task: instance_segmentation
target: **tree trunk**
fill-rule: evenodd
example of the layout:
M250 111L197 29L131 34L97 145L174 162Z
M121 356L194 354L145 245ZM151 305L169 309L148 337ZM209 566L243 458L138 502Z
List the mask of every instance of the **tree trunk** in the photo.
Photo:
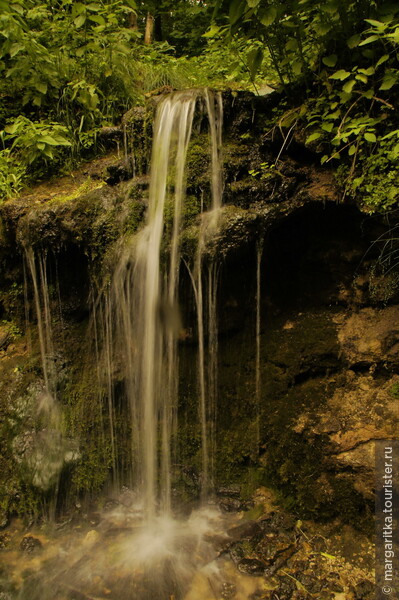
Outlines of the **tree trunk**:
M148 11L146 19L146 23L144 39L144 44L149 45L151 44L153 40L154 24L154 17Z
M138 28L137 13L131 12L129 16L129 27L137 32Z

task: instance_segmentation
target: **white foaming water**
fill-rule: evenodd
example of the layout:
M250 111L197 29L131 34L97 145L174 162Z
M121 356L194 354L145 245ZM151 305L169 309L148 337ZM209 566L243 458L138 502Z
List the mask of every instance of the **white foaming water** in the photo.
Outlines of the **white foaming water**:
M237 518L208 508L194 511L188 519L177 521L165 516L156 516L150 524L144 522L140 511L133 506L120 507L104 513L102 518L94 530L80 525L74 530L58 533L50 545L43 534L34 533L42 538L44 548L40 555L33 556L27 555L14 566L15 580L19 579L24 570L30 571L30 575L24 577L24 583L17 600L54 600L78 598L109 598L113 600L204 600L221 596L223 585L227 581L235 584L237 589L245 584L245 578L232 568L229 562L221 556L224 547L234 540L225 531L237 522ZM246 600L249 596L246 591L235 595L235 600ZM251 577L252 592L260 583Z

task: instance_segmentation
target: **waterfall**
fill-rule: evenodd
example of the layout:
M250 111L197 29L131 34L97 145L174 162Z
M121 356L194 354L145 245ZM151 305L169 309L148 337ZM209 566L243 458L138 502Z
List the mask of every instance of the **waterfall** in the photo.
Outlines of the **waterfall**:
M54 354L52 330L52 324L47 277L46 259L46 255L38 255L37 261L32 247L25 247L25 255L33 286L33 291L38 333L44 384L45 389L39 409L49 414L50 420L58 421L58 409L56 395L56 379L54 359ZM27 294L25 291L25 300L27 308ZM24 287L28 288L26 282Z
M201 222L196 269L196 297L202 296L202 258L206 242L215 230L221 198L220 144L222 107L220 94L215 95L209 91L191 90L171 94L159 103L155 119L150 174L149 198L146 225L126 245L111 282L107 301L105 369L109 372L113 364L118 363L123 374L126 397L131 409L132 471L132 484L140 489L147 519L152 520L156 514L158 502L163 513L169 513L171 506L171 467L172 463L171 434L176 429L178 384L178 336L181 329L178 302L181 221L185 194L185 164L197 102L204 104L208 115L211 144L211 163L212 201L210 209ZM208 457L206 437L207 418L205 406L205 383L201 383L201 411L203 433L204 456ZM202 300L198 300L199 337L203 327ZM164 233L167 224L171 232L166 261ZM210 306L216 311L216 282L210 292ZM216 344L216 318L211 316L212 338ZM200 371L200 381L205 381L204 364ZM203 362L203 332L200 353ZM215 357L211 362L215 373ZM203 467L207 473L207 457ZM212 385L215 390L215 374Z
M62 433L61 414L59 403L57 399L57 378L53 340L49 287L47 277L47 254L35 253L32 247L28 246L25 249L25 258L28 269L24 268L25 281L24 283L25 309L27 324L29 328L29 308L27 271L29 271L32 283L34 304L36 316L44 386L43 390L37 397L37 428L31 434L31 446L29 455L26 459L26 465L31 475L32 485L46 492L51 489L53 493L48 496L48 514L49 518L55 518L59 479L60 474L68 456L70 444L65 440ZM76 453L69 455L74 458Z
M256 247L256 330L255 334L256 338L255 385L256 420L257 444L258 452L260 445L260 406L261 384L261 348L260 344L261 340L261 263L263 251L263 238L260 238Z

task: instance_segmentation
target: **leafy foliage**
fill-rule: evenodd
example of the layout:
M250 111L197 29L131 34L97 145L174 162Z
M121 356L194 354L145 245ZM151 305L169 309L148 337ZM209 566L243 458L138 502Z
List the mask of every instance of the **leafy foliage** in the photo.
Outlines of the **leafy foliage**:
M0 202L5 199L14 196L18 194L22 188L25 175L25 169L11 154L9 149L0 151Z
M398 202L398 182L395 158L399 149L397 145L398 126L390 97L399 81L399 71L397 61L399 37L399 7L382 0L352 0L348 3L341 0L289 0L283 4L274 0L232 0L227 6L220 2L217 20L211 31L213 35L222 35L230 41L237 38L261 42L261 46L248 57L248 67L253 77L260 69L265 56L269 56L280 83L280 91L286 92L291 107L280 117L279 126L290 134L297 126L306 130L306 143L314 150L322 152L321 162L340 165L340 175L345 193L360 197L370 211L385 210ZM289 94L292 86L300 84L300 103L292 107L293 101Z

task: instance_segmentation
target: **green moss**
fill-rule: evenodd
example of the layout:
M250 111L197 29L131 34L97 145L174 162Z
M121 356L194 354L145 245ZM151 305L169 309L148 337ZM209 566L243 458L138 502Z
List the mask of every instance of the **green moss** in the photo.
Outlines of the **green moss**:
M6 319L13 322L16 321L13 326L18 328L18 324L24 319L24 295L23 284L14 281L10 284L3 287L0 291L0 302L3 308Z
M395 383L391 386L390 391L390 393L393 397L398 399L399 397L399 383Z
M79 441L79 459L72 465L71 482L72 492L79 493L83 491L94 492L99 492L109 476L112 460L110 433L105 404L100 402L100 392L94 368L90 374L90 368L86 368L85 372L78 370L70 380L62 395L63 407L63 427L65 436Z

